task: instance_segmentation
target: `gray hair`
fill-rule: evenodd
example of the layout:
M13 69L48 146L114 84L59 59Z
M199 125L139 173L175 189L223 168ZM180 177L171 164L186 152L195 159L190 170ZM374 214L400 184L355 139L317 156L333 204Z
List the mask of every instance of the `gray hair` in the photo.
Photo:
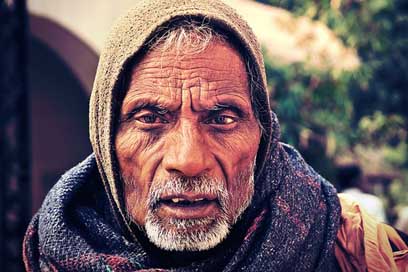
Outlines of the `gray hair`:
M149 50L157 49L163 52L171 50L175 50L179 55L180 51L184 54L197 54L203 51L212 43L218 42L228 44L227 37L218 32L215 31L205 20L199 21L189 18L184 19L165 27L160 27L153 38L148 44Z

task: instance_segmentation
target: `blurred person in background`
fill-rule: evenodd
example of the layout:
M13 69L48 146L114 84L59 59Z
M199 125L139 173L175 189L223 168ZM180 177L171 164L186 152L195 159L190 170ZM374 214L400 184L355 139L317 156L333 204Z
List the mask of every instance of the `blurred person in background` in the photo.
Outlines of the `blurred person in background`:
M376 217L379 221L383 222L387 222L384 205L382 199L372 194L367 193L366 182L362 173L361 168L357 165L353 164L344 166L338 168L337 173L337 181L341 188L341 192L349 195L353 197L367 212Z

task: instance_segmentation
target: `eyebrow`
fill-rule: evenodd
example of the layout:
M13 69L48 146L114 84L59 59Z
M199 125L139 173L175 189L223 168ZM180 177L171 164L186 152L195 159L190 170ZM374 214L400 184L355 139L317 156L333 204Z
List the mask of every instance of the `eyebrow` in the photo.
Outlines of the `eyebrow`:
M159 114L166 114L169 110L164 107L165 106L158 104L160 103L142 101L142 102L136 104L129 112L125 113L121 120L123 122L130 120L134 115L144 109L148 109L158 113Z
M247 115L246 114L244 110L243 110L238 106L231 104L227 104L217 103L217 104L209 109L207 109L211 112L215 112L214 113L227 110L230 110L237 114L239 117L243 117Z

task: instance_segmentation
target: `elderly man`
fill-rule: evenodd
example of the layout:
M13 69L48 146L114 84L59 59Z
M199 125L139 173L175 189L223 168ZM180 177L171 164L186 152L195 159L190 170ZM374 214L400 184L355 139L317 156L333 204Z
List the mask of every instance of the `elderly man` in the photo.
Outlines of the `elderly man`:
M402 270L407 260L406 245L396 231L371 219L357 205L342 197L341 203L334 188L305 163L295 150L279 142L279 124L269 105L263 61L259 47L249 27L232 9L221 2L209 0L142 1L117 22L101 55L90 104L90 131L94 154L65 174L50 192L28 228L24 243L24 260L28 271L319 271Z

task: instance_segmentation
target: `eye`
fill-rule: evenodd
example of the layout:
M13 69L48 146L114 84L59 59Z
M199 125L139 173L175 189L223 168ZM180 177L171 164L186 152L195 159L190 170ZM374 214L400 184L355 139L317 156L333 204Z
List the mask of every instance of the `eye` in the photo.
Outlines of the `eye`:
M170 122L163 117L163 116L153 113L145 113L134 117L139 122L140 122L144 124L153 124L168 123Z
M152 114L149 114L142 116L136 119L139 121L145 123L152 124L150 123L155 123L157 122L159 118L156 115Z
M207 124L220 125L229 125L234 123L237 121L235 117L223 114L219 114L219 115L214 116L207 120L206 122Z

